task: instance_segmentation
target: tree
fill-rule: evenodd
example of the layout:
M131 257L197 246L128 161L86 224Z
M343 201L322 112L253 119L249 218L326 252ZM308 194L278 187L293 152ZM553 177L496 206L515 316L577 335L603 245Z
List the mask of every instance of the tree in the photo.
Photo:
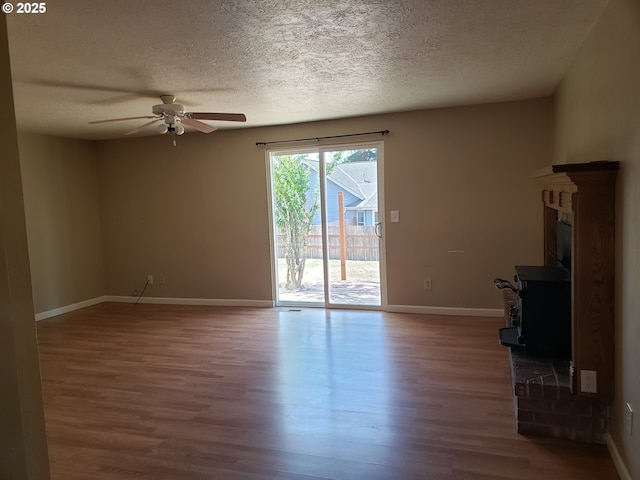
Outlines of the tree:
M373 148L367 149L362 149L351 151L345 151L341 163L364 162L373 162L377 161L377 149Z
M306 155L281 155L274 158L273 168L275 212L276 224L283 238L282 242L287 266L287 276L285 288L290 289L296 289L301 288L306 259L306 238L312 224L312 220L318 208L318 195L314 194L312 199L306 198L310 188L309 164L304 161Z

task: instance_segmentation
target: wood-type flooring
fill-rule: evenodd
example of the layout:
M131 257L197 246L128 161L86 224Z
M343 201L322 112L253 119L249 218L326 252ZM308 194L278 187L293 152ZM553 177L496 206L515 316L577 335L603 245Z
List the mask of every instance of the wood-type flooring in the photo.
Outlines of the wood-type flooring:
M605 446L546 438L519 436L515 430L507 349L498 345L497 332L503 319L453 317L319 309L272 309L112 304L106 303L37 322L52 480L324 480L415 480L606 480L619 478Z

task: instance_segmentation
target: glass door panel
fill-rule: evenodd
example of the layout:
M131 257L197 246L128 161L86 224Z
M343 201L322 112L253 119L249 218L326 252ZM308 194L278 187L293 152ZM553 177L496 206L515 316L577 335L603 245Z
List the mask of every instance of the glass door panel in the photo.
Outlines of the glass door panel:
M380 227L378 223L378 179L377 147L352 150L339 150L322 152L325 165L325 185L326 239L328 247L328 299L330 304L341 305L381 306L380 271L380 252L379 243Z
M271 154L272 192L274 223L277 295L277 304L325 304L325 295L321 222L322 214L320 198L320 187L319 154L316 152L291 154Z

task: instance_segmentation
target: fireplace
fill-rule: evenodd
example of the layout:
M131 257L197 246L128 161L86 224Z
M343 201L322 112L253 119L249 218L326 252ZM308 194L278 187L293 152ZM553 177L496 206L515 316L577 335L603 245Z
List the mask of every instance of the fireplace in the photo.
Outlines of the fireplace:
M552 165L533 174L542 183L543 223L543 267L516 267L515 284L496 278L495 283L503 292L506 326L499 334L500 342L509 346L509 352L517 432L527 434L538 434L601 443L608 428L608 406L614 394L614 336L615 188L616 176L619 166L618 162L594 162L582 164ZM598 380L582 383L586 377Z

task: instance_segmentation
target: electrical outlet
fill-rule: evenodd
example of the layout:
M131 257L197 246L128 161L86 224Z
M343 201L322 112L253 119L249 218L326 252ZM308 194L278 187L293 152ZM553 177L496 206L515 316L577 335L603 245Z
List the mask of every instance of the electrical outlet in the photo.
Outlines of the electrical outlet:
M423 286L424 290L432 290L432 280L429 278L425 278L423 284Z
M153 285L154 282L153 275L149 274L147 279L148 285Z
M625 423L625 430L628 436L632 438L633 426L633 409L630 403L626 403L625 414L624 425Z
M589 370L581 370L580 372L581 376L580 380L581 392L586 393L597 393L597 372Z

